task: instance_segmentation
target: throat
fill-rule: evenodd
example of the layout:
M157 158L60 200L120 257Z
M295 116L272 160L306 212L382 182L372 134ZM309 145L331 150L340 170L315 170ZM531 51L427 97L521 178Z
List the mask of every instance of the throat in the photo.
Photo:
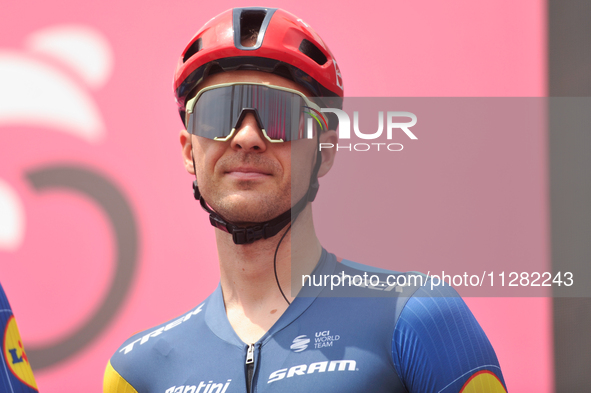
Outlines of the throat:
M236 333L245 344L257 342L267 331L268 332L286 310L288 306L284 300L280 299L284 304L264 306L263 305L246 308L237 305L226 308L227 317L232 327Z

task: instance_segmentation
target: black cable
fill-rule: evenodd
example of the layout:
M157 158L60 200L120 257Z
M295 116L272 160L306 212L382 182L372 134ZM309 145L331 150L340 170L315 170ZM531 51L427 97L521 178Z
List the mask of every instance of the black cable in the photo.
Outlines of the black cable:
M313 167L310 184L308 190L306 194L301 201L306 200L306 204L314 200L318 189L318 179L317 175L320 168L322 161L322 157L319 149L316 157L316 161ZM277 285L280 291L286 302L290 305L291 304L285 295L282 289L278 279L276 265L276 259L279 247L281 243L286 235L290 230L292 226L303 209L304 208L295 210L295 215L289 226L282 236L277 245L274 256L274 272ZM317 133L317 142L319 146L319 133ZM313 193L313 197L310 199L310 193ZM294 210L292 210L293 215Z
M288 305L292 304L290 302L285 295L282 289L278 279L276 264L276 259L279 247L281 243L289 231L290 231L291 227L297 218L297 215L296 215L285 232L284 233L278 243L274 254L274 260L273 264L274 268L274 272L277 285L281 293L285 300L288 304Z
M285 295L282 289L278 279L276 264L276 260L279 247L285 237L298 217L300 212L304 209L308 202L312 202L314 200L319 188L317 175L322 161L322 156L319 149L316 156L316 161L313 167L310 184L308 190L304 196L295 206L302 205L297 209L291 209L287 211L294 215L293 219L279 241L275 250L273 263L274 269L274 273L277 285L283 297L289 306L291 304ZM201 205L206 211L210 213L210 221L213 226L231 233L228 229L228 223L224 220L214 211L207 207L207 205L200 193L197 184L197 179L193 183L194 198L200 201ZM196 178L197 178L195 162L191 145L191 155ZM235 244L244 244L237 242L232 230L233 239ZM317 142L319 145L319 133L317 133ZM219 216L220 220L211 219ZM218 220L222 225L216 225ZM262 237L266 239L267 235ZM258 239L256 237L253 241ZM269 237L276 235L274 234Z

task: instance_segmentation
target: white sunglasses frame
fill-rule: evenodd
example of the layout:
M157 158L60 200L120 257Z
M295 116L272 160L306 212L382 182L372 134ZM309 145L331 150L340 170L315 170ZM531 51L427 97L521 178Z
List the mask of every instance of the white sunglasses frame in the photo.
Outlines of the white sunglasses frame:
M214 89L239 85L251 85L262 86L277 90L279 90L292 93L300 96L309 107L315 110L322 115L326 125L327 123L326 117L322 113L320 107L309 99L305 94L297 90L279 86L264 83L246 82L233 82L231 83L226 83L209 86L201 90L192 98L186 104L185 126L188 130L189 118L192 114L196 103L203 93ZM225 142L231 139L234 135L237 129L233 127L229 135L225 137L214 137L213 140L218 141ZM265 138L272 143L279 143L286 142L282 139L273 139L268 136L265 129L261 129Z

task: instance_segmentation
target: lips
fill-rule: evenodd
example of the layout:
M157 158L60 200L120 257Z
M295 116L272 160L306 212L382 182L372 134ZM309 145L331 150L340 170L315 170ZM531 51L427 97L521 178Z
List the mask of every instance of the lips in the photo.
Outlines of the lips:
M247 180L251 180L265 178L273 174L269 171L261 168L250 166L238 166L240 167L231 168L224 171L226 175L240 179Z

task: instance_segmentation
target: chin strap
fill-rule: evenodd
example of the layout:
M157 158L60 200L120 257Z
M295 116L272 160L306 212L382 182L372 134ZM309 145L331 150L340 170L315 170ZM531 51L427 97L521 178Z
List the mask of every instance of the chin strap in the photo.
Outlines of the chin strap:
M276 235L287 225L292 221L292 214L294 218L306 207L308 202L313 202L318 192L319 186L317 175L321 164L322 159L320 149L317 154L316 163L311 175L310 184L306 193L291 209L270 220L248 226L240 226L227 220L210 208L199 191L197 181L193 181L193 193L196 200L199 200L202 207L209 215L211 225L232 235L233 240L235 244L250 244L257 240L270 238Z

